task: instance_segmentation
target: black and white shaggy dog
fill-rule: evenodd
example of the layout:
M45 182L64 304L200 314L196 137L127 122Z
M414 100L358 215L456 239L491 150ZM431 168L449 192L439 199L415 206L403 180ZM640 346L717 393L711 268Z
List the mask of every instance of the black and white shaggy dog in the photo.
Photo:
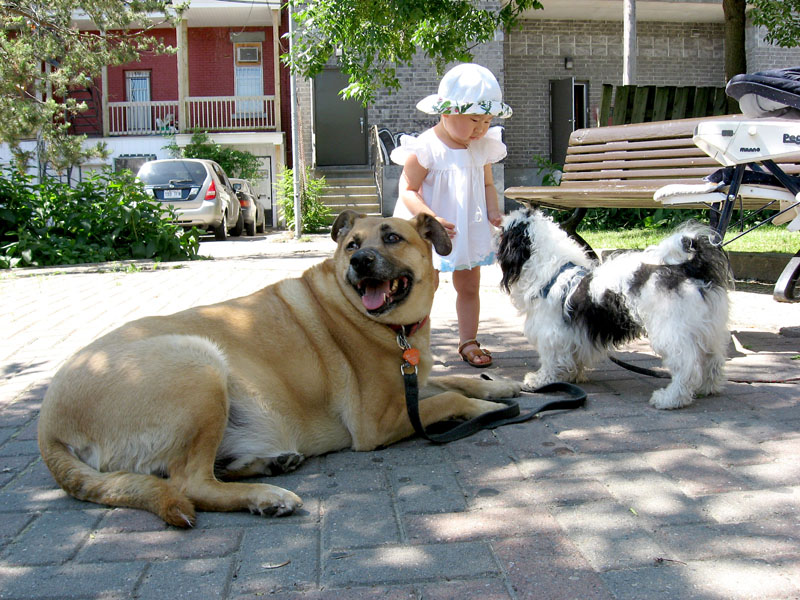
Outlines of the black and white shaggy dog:
M616 346L645 335L673 378L668 386L653 393L650 404L660 409L675 409L691 404L694 396L719 392L725 383L724 366L729 334L727 329L729 288L731 279L727 257L712 241L715 234L711 229L697 224L687 225L657 245L643 251L620 253L598 264L585 255L583 248L540 211L522 209L505 216L498 244L498 261L503 272L501 285L509 294L514 305L525 315L524 334L539 353L542 368L525 376L525 386L532 388L560 380L579 381L584 379L584 370L594 364Z

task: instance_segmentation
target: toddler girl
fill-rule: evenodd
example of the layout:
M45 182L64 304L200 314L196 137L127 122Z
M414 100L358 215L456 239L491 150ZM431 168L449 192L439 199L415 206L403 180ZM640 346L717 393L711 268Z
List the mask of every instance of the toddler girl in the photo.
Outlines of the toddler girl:
M460 342L458 350L463 360L476 367L486 367L492 364L491 354L482 348L476 339L480 312L480 267L494 262L491 225L500 226L502 217L490 165L506 157L506 148L501 139L501 127L488 127L493 117L508 118L513 112L503 101L498 81L489 70L477 64L460 64L447 72L440 82L438 93L425 98L417 104L417 108L428 114L441 115L438 123L417 137L403 136L400 141L401 145L392 152L391 159L404 167L399 186L399 197L394 213L397 217L410 218L422 212L432 215L444 226L453 242L453 251L447 256L434 255L438 286L438 271L453 272L453 284L457 294L456 305Z

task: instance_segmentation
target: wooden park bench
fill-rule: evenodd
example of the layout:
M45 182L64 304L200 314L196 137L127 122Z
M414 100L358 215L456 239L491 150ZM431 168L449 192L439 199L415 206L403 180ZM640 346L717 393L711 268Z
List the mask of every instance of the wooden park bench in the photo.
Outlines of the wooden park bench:
M510 187L504 191L505 196L527 205L575 211L564 227L578 239L575 229L589 208L664 208L665 204L654 200L654 193L669 184L698 184L707 176L721 168L720 164L695 146L692 137L697 123L714 119L736 119L745 117L728 115L723 117L704 117L591 128L576 130L571 134L561 181L558 186ZM781 202L769 202L755 186L742 186L735 207L753 210L761 209L776 210ZM776 287L776 299L796 301L792 291L800 273L800 256L796 256L793 271L787 275L788 264ZM710 222L723 236L728 224L720 221L721 204L710 204L699 201L671 204L667 208L703 208L711 210ZM788 174L800 174L800 153L786 162L780 161L779 166Z

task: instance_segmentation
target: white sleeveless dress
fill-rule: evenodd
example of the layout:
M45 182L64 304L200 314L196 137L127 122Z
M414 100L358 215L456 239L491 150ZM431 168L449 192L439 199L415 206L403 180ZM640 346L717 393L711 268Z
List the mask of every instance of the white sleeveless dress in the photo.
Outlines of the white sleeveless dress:
M456 225L456 236L452 238L453 250L448 256L440 256L434 252L434 266L437 270L445 272L492 264L495 260L492 239L492 226L488 220L485 197L484 165L501 161L506 155L506 147L502 140L502 128L498 126L490 128L484 137L471 143L467 149L454 149L447 146L438 138L433 129L428 129L417 137L402 136L398 147L391 153L391 160L403 166L410 155L414 154L422 167L428 170L420 191L424 201L437 215ZM393 216L408 219L413 216L403 202L398 199Z

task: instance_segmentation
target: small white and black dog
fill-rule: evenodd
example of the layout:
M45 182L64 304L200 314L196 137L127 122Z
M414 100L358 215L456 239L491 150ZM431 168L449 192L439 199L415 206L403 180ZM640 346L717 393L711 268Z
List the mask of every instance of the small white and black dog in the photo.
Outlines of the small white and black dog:
M528 373L525 378L525 386L532 389L558 380L584 381L584 371L617 346L646 334L673 379L668 386L653 393L650 404L660 409L675 409L691 404L694 396L718 392L723 388L725 359L728 342L728 290L732 281L727 256L713 240L716 234L709 228L695 223L685 226L657 245L642 251L619 253L599 264L587 257L582 247L539 210L519 209L504 217L496 254L502 271L501 287L508 292L514 305L525 315L524 334L538 352L541 363L540 371Z

